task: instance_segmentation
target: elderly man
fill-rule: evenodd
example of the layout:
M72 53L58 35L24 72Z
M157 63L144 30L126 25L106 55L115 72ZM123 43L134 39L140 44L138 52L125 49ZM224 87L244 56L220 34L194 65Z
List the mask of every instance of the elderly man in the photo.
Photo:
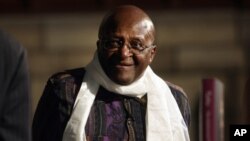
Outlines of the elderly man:
M97 50L91 62L84 68L70 70L53 75L49 80L38 105L33 124L33 137L34 141L57 141L61 140L66 141L184 141L189 140L188 128L190 117L190 111L188 102L186 97L182 90L171 84L163 80L154 73L149 66L153 60L156 53L156 45L154 44L155 32L154 26L148 15L136 6L126 5L117 8L106 15L103 20L100 27L97 44Z

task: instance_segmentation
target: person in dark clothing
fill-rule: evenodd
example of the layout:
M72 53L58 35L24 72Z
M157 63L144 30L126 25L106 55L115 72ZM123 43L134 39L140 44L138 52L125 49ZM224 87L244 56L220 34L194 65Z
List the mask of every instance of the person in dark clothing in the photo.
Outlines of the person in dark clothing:
M182 89L168 82L163 80L153 72L150 66L156 53L156 45L154 44L155 34L155 29L152 21L146 13L138 7L131 5L123 5L108 13L104 18L100 26L97 44L97 49L92 60L86 67L69 70L59 73L54 74L48 81L38 105L33 121L33 137L34 141L47 141L51 140L56 141L133 141L189 141L188 127L190 123L190 109L187 97Z
M0 30L0 141L31 141L31 122L30 100L29 79L27 67L26 56L26 52L24 48L16 41L5 32Z

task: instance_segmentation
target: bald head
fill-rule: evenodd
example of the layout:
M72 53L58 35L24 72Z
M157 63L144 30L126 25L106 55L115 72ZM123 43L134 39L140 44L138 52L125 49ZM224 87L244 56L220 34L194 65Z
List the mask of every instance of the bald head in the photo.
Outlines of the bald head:
M140 30L140 32L144 32L152 39L152 43L154 41L155 31L155 29L152 21L146 13L141 9L135 6L129 5L125 5L123 6L117 7L117 8L107 14L104 18L100 26L98 35L99 39L102 39L105 34L112 32L118 28L122 26L122 27L133 28L136 30Z
M97 42L97 51L100 63L104 71L109 78L113 81L118 84L124 85L128 85L132 83L138 79L152 61L156 53L156 47L154 43L154 37L155 31L154 26L151 20L147 14L142 10L138 7L129 5L125 5L117 8L112 11L105 16L100 26L99 33L99 39Z

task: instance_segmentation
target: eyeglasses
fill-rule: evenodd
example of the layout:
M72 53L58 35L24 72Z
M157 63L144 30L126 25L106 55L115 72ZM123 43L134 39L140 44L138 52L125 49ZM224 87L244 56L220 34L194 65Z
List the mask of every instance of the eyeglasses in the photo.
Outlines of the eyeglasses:
M115 52L117 51L125 45L125 42L123 40L117 39L100 39L101 43L103 43L103 48L108 51L111 52ZM128 44L127 45L127 46L133 54L138 55L136 54L141 54L144 50L148 48L154 47L157 45L148 45L150 46L143 45L141 41L139 40L130 40Z

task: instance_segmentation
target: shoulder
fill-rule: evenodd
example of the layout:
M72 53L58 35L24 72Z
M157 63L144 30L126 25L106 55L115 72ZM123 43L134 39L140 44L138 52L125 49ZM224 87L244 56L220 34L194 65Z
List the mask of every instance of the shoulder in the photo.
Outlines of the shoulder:
M58 72L52 75L49 79L50 82L53 83L58 83L67 81L71 80L75 81L79 81L83 78L85 71L85 69L83 68L76 68L74 69L67 70L60 72Z
M27 64L26 61L26 51L12 36L5 32L1 30L0 31L0 44L1 42L0 49L0 65L1 63L0 69L1 75L5 76L0 78L4 78L8 80L3 80L8 83L9 79L14 79L11 77L13 77L17 74L15 73L22 70L26 70L28 68L25 68Z
M66 103L71 105L73 103L80 88L81 84L83 78L85 73L85 69L83 68L77 68L73 69L67 70L53 74L48 80L43 93L44 97L50 97L49 99L53 98L54 99L61 102L62 101L66 102Z
M0 50L1 50L0 52L3 53L3 57L6 57L6 60L8 60L12 58L17 59L24 54L25 49L22 47L20 43L16 40L9 34L8 33L1 30L0 31L0 38L1 46Z
M76 88L77 91L77 89L81 83L83 79L85 73L85 69L82 67L83 68L78 68L67 70L53 74L48 80L47 85L51 85L56 88L62 89L62 87L72 88Z
M166 81L165 81L166 83L169 87L179 107L181 113L188 127L190 126L191 118L191 113L189 100L187 95L181 87L170 82Z
M171 91L175 97L182 97L180 98L188 99L187 95L183 89L183 88L179 86L168 81L165 81L166 83L169 87Z

